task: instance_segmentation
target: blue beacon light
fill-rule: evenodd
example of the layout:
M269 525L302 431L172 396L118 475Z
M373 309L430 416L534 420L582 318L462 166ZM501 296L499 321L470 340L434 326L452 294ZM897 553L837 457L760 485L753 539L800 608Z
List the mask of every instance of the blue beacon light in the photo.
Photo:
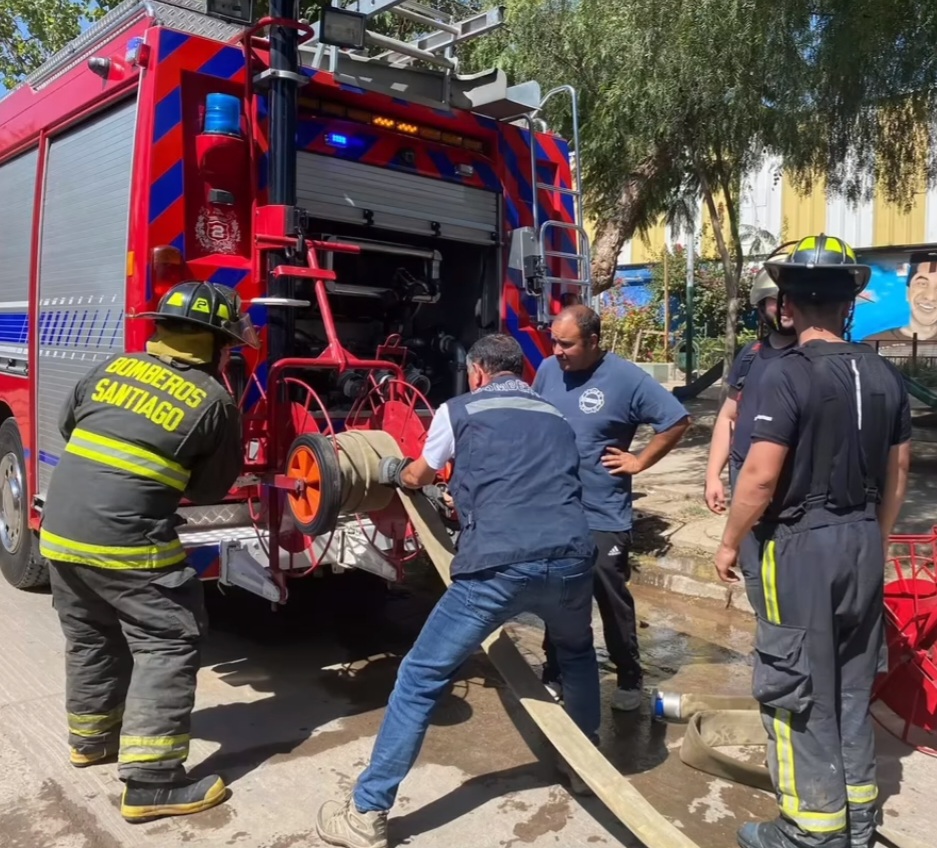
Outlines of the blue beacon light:
M349 136L342 133L330 132L326 134L325 140L327 144L334 147L346 149L349 146L350 142Z
M239 137L241 133L241 111L240 100L232 95L221 93L207 94L206 102L204 129L205 134L234 136Z

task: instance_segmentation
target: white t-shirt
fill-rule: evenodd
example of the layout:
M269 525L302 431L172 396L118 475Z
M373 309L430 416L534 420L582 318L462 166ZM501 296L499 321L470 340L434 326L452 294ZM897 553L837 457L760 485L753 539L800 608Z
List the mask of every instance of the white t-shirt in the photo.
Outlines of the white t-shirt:
M455 439L449 415L448 405L444 403L438 409L432 420L427 436L422 455L429 467L436 471L441 470L454 455L455 449Z

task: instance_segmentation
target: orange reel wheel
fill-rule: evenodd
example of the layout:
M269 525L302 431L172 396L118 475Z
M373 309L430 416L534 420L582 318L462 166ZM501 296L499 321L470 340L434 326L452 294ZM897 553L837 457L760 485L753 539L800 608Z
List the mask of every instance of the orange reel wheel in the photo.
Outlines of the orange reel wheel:
M292 450L300 436L311 434L320 434L330 437L334 436L335 430L324 404L316 391L301 379L294 377L286 377L282 381L287 388L290 398L284 409L284 414L279 424L279 445L291 445L285 465L289 468ZM283 549L294 554L299 554L311 547L313 534L308 534L297 521L298 516L291 503L287 500L288 511L284 516L287 525L281 528L280 543ZM306 520L311 520L309 513L309 504L300 508L306 515ZM293 473L300 474L300 469L296 468ZM296 477L301 482L303 478Z
M305 433L295 439L288 452L285 474L290 480L295 482L295 488L287 492L286 502L297 530L310 538L334 531L339 514L342 498L342 482L338 456L331 440L326 435L315 433Z

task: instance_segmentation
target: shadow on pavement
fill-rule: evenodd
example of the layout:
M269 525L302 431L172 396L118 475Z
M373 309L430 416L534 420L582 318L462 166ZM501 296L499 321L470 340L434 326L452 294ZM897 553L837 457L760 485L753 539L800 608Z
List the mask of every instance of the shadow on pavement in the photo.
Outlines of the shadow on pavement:
M196 776L221 771L229 781L236 781L270 759L312 755L377 732L401 659L411 645L436 599L433 593L392 590L383 595L383 587L368 580L367 574L350 574L334 580L313 580L293 586L290 602L275 613L261 600L237 592L220 598L214 589L207 593L212 630L203 650L203 666L210 666L218 677L210 683L213 695L226 686L240 690L223 699L227 702L197 709L193 716L193 736L218 743L220 748L192 771ZM468 663L436 709L432 724L448 726L464 723L472 716L472 708L464 697L463 673L473 673ZM343 720L336 729L319 730L337 719Z

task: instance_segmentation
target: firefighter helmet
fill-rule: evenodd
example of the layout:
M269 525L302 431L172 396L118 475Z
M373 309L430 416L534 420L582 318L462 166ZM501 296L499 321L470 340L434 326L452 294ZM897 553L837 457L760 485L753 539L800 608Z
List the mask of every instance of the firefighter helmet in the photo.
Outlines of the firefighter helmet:
M764 262L764 269L779 288L781 293L804 297L814 301L839 301L854 300L867 286L871 276L871 268L867 265L857 263L856 254L846 242L838 238L821 234L804 238L799 241L785 260Z
M259 347L259 338L248 314L242 311L241 299L233 289L216 283L195 281L188 281L176 285L163 296L154 312L140 313L138 317L152 319L156 321L172 321L192 324L228 337L238 344L244 344L255 348Z
M777 297L779 291L777 286L763 267L758 272L752 284L750 292L750 300L751 306L757 308L766 299L770 297Z

